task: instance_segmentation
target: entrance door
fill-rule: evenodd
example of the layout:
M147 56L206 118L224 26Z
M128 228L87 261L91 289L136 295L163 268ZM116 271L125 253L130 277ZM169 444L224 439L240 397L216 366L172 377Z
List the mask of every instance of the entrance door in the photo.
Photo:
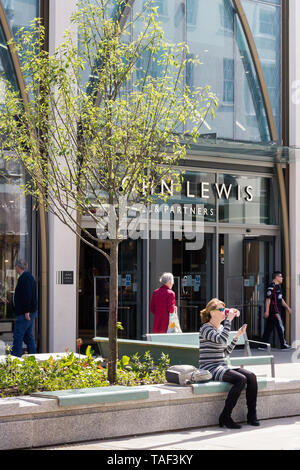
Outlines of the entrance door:
M219 298L224 300L228 306L238 308L241 312L240 318L234 320L233 329L237 329L244 323L248 323L247 333L250 339L260 339L263 333L264 325L264 316L265 294L268 282L274 269L275 237L248 237L238 234L226 234L219 237Z
M272 273L274 269L274 259L275 245L273 237L261 237L257 238L245 238L243 243L244 261L243 279L244 289L244 313L245 321L248 325L248 335L253 338L260 339L263 333L264 327L265 296L267 285L271 278Z
M206 233L203 246L200 250L186 250L186 245L185 240L177 240L173 239L172 255L173 259L172 269L174 274L174 288L176 295L176 301L179 308L181 328L183 332L194 332L199 330L200 326L200 310L203 309L212 296L212 237Z
M176 298L176 304L178 308L181 328L183 332L194 332L199 330L200 326L200 310L203 309L212 296L213 289L212 278L212 255L213 237L209 234L205 234L202 248L198 250L186 250L186 239L177 240L173 237L169 240L150 240L150 293L159 287L158 280L163 272L172 272L174 276L174 284L173 288ZM149 318L153 321L153 315Z

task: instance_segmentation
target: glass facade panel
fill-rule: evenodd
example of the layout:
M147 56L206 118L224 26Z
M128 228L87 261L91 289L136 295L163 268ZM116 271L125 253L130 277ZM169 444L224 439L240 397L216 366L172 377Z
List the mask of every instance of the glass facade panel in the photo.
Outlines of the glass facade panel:
M180 0L157 0L153 4L157 6L158 20L164 29L166 41L174 42L186 42L190 49L190 58L198 58L199 62L196 66L186 65L186 82L191 88L209 86L219 99L219 105L214 119L208 117L203 121L201 133L216 133L218 138L250 142L264 142L271 141L261 91L246 38L237 15L233 8L231 0ZM255 40L266 81L275 118L279 139L281 122L280 110L281 104L281 6L280 0L266 1L242 0L243 6ZM150 64L149 73L156 77L163 73L157 61L150 61L146 52L137 65L136 78L140 79ZM131 19L144 10L146 0L135 0ZM134 24L133 34L136 38L140 30L139 19Z
M278 194L276 190L276 183L274 179L254 176L244 176L238 175L224 174L218 176L219 192L223 189L222 198L219 198L219 222L223 223L242 224L261 224L274 225L278 224Z
M250 175L218 174L211 172L184 171L183 180L180 190L176 192L176 186L172 186L172 182L162 182L160 190L163 194L169 196L165 202L159 199L154 203L153 208L157 205L162 213L166 216L176 214L183 219L184 215L192 215L191 220L195 220L197 215L199 221L241 224L255 224L278 225L279 221L279 201L277 182L275 178Z
M207 118L203 123L203 133L216 133L218 138L257 142L270 140L267 121L261 91L247 42L239 20L232 7L231 0L216 0L209 2L202 0L197 1L186 0L186 37L192 58L199 57L200 64L196 66L187 68L187 84L192 87L209 85L219 98L219 105L214 119ZM263 38L259 44L257 34L254 34L267 84L279 134L280 136L280 94L281 78L280 74L281 40L281 9L273 5L262 4L248 0L244 0L243 4L250 24L256 19L257 29L268 30L268 37L266 42ZM258 33L263 36L267 33Z
M182 0L162 0L164 1L155 0L153 4L157 9L158 16L157 20L161 25L164 31L166 41L173 43L179 43L184 42L185 6L185 2ZM136 77L139 81L144 75L147 69L149 74L154 77L158 77L163 74L164 68L158 64L159 57L157 55L155 61L149 60L149 52L147 52L137 61L137 68ZM145 0L136 0L134 4L133 13L133 19L142 12L147 1ZM134 38L137 38L142 26L141 24L142 20L138 20L133 22L135 23L133 34Z
M243 0L242 2L254 39L258 52L269 94L278 134L279 138L281 137L281 95L280 91L281 83L281 14L280 1L259 2L251 0Z
M217 94L219 101L219 105L214 119L207 118L203 123L201 132L206 133L217 133L218 137L234 138L234 82L235 78L234 73L234 19L233 10L229 3L219 0L215 0L211 2L200 0L198 2L187 0L186 4L187 18L186 30L187 40L192 58L199 57L199 64L193 67L187 68L187 84L192 88L200 86L210 86L213 92Z
M31 265L31 239L32 211L30 201L22 193L20 185L25 183L25 175L20 165L11 161L0 160L0 296L7 302L0 301L0 322L9 319L14 318L13 301L13 295L17 280L17 275L15 271L15 262L20 258L26 259Z
M213 173L185 171L183 177L183 181L180 193L174 191L174 196L169 198L167 204L171 205L178 204L186 207L188 209L184 213L193 215L193 213L203 218L205 222L216 222L216 201L213 189L215 181L215 173ZM202 205L201 209L195 210L196 205Z
M33 19L39 17L39 0L2 0L2 4L4 9L12 31L14 37L21 27L28 27Z
M32 220L33 216L31 199L24 196L20 186L25 184L26 176L23 167L18 163L11 160L0 159L0 340L10 344L12 340L13 318L14 320L13 296L17 280L17 275L15 271L15 264L18 258L26 259L31 271L32 249ZM38 17L38 0L3 0L2 3L14 37L22 26L27 27L33 18ZM15 73L2 28L0 26L0 105L3 105L5 80L9 80L16 90L17 84Z
M0 25L0 106L3 105L3 102L5 94L5 89L6 85L5 81L10 81L14 88L17 89L17 84L11 59L6 42L3 31L2 27Z
M239 20L237 18L236 23L236 38L238 53L235 64L237 77L239 77L239 81L236 85L235 112L235 140L246 140L254 142L264 141L270 141L270 136L264 106L263 99L254 66L252 62L250 51Z

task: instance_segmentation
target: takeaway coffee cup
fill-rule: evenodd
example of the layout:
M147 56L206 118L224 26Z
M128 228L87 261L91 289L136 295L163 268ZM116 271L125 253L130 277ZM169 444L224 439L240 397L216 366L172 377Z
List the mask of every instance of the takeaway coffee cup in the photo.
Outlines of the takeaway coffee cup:
M240 311L236 309L232 308L231 309L227 308L225 308L224 312L226 317L230 314L228 313L234 312L236 317L239 317L240 315Z

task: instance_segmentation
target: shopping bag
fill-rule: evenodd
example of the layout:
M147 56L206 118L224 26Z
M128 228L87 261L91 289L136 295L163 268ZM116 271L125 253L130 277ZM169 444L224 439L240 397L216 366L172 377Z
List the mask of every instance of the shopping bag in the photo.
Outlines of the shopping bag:
M172 312L174 313L169 313L169 321L167 333L182 333L177 313L177 311Z

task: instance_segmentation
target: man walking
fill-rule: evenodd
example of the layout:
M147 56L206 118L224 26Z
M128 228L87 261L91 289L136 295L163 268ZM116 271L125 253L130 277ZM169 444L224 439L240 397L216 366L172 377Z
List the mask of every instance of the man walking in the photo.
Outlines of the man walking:
M265 308L265 312L264 316L266 319L266 325L262 341L265 342L269 342L269 338L272 331L276 328L279 336L280 344L282 350L291 349L291 347L286 342L284 334L284 327L281 316L281 310L283 306L290 314L292 313L291 308L287 305L282 296L281 285L283 281L283 277L281 271L275 271L272 276L272 281L269 285L267 289Z
M36 354L36 348L33 333L33 328L34 320L37 316L37 293L36 282L31 273L27 269L27 265L26 261L21 259L17 261L15 268L17 273L19 276L14 295L14 303L15 313L17 317L14 333L14 340L13 344L12 355L18 357L22 357L22 351L23 341L27 345L28 353L31 354Z

